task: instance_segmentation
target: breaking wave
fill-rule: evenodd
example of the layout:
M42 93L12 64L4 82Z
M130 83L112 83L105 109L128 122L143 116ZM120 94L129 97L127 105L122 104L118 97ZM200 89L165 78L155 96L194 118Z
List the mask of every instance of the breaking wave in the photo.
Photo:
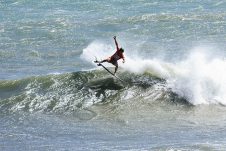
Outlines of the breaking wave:
M4 80L0 81L0 109L2 113L11 113L19 111L57 113L69 114L73 113L86 114L77 111L82 111L93 112L88 108L94 108L100 104L119 109L123 109L136 103L136 107L149 105L154 107L164 105L170 108L170 104L179 104L183 106L191 106L203 104L226 104L226 97L225 93L226 87L226 60L208 55L205 47L196 47L186 59L173 63L166 62L156 59L145 59L133 58L128 54L124 65L120 65L118 76L125 81L125 84L113 77L100 67L97 67L93 70L70 73L39 76L16 80ZM82 52L81 58L85 59L92 63L93 54L98 53L103 56L107 55L106 51L102 54L100 50L106 46L93 43ZM109 65L109 70L115 70ZM84 118L89 118L89 114Z
M95 70L93 71L89 71L43 76L32 77L20 80L0 81L0 97L1 95L0 109L2 113L12 113L17 111L38 112L70 113L100 104L120 105L137 101L140 102L150 103L154 102L158 100L165 101L173 101L176 97L173 93L167 90L165 80L147 73L142 75L138 75L122 70L117 75L125 81L127 82L124 84L107 74L105 70ZM177 102L182 98L178 98Z
M191 50L187 57L180 60L176 60L172 63L170 62L166 62L160 59L154 58L147 59L143 59L142 56L138 57L140 55L133 56L133 52L128 52L126 55L126 62L124 65L120 64L123 69L129 72L142 76L146 73L150 74L166 81L165 86L168 89L172 92L185 99L191 104L195 105L204 104L221 104L226 105L226 97L225 93L226 89L226 63L225 59L218 55L213 53L216 52L216 48L209 46L199 46ZM97 42L92 42L87 48L83 50L81 57L92 63L93 54L100 54L97 56L103 57L107 53L109 54L112 48L107 45Z

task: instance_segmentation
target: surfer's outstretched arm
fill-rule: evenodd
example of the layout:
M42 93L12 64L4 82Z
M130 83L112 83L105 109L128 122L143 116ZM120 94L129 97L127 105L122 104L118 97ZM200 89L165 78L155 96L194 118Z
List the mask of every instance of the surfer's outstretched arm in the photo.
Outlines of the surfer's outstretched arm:
M116 39L116 36L113 37L114 39L117 50L118 52L119 48L118 43Z

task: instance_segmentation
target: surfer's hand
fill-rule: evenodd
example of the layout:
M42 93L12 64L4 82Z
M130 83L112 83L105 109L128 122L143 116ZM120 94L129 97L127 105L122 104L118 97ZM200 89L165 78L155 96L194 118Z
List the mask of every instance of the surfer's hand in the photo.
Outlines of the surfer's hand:
M112 37L115 39L116 39L116 36Z

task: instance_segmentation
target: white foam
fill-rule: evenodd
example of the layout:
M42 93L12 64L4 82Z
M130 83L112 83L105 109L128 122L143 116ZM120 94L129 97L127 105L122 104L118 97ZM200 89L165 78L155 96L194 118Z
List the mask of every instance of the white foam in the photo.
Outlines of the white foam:
M141 74L145 72L150 72L155 75L158 76L164 77L164 78L168 76L168 71L166 70L167 66L170 63L165 63L160 60L156 59L150 60L138 58L138 57L135 58L133 57L138 55L134 55L132 54L134 53L129 50L125 52L126 59L126 63L124 64L123 65L122 60L118 61L120 67L131 72ZM94 41L96 42L92 42L88 47L83 50L83 52L80 57L85 60L91 63L92 64L96 56L98 60L106 59L105 58L109 57L115 53L115 48L113 45L105 44L104 43L99 41ZM107 63L104 65L108 66L112 66L111 64L107 64Z
M195 48L187 59L177 64L176 67L179 71L185 71L183 72L178 72L173 76L167 79L169 87L175 92L181 96L187 98L185 99L189 100L193 105L202 104L221 103L226 105L226 97L225 93L226 89L226 61L222 59L213 57L208 55L209 54L206 48L199 47Z
M111 45L108 45L98 41L95 41L91 43L88 47L83 50L83 52L80 57L85 60L91 63L95 60L95 58L96 56L98 60L101 60L106 58L110 56L112 55L110 54L113 54L115 50L114 49Z
M167 78L169 75L169 71L167 67L170 64L168 63L162 62L161 60L155 59L149 59L151 60L143 59L135 58L137 59L130 59L129 56L126 60L126 61L125 65L120 66L124 69L134 73L141 74L147 72L155 76L157 76L161 78Z
M176 93L180 96L185 98L191 103L195 105L200 104L214 104L218 103L226 105L226 60L218 57L214 57L208 47L195 47L191 52L186 59L175 63L170 63L157 59L149 59L133 58L132 52L125 52L126 59L126 63L122 65L121 61L119 61L120 67L130 72L138 74L149 73L160 78L166 79L167 85L172 91ZM106 44L99 42L92 42L83 52L81 57L88 61L92 61L95 55L103 58L110 55L114 53L114 48Z

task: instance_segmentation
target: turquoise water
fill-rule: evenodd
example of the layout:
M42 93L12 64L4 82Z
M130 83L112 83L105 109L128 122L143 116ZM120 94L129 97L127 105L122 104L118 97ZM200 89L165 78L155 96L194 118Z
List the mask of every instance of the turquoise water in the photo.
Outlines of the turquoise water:
M111 1L95 0L46 0L37 1L31 0L0 0L0 126L0 150L225 150L226 144L225 126L226 84L226 2L222 0L206 1L181 0L176 1L115 0ZM119 62L120 67L117 75L126 82L122 83L110 75L104 70L93 63L94 58L103 59L113 54L115 50L113 38L116 34L119 45L125 49L126 63ZM112 65L104 63L110 70L114 70Z

